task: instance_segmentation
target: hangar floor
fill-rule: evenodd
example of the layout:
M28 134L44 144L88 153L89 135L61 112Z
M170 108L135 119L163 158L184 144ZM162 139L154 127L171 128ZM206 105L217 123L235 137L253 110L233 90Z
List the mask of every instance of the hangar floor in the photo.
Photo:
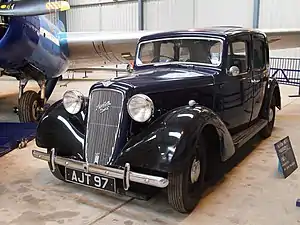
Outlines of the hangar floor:
M243 154L237 155L231 166L238 161L242 161L228 172L225 178L213 187L199 203L198 207L190 215L180 214L172 210L163 194L156 197L146 202L97 192L93 190L59 181L52 176L45 162L34 159L31 155L31 150L36 147L34 141L30 142L26 148L14 150L0 159L0 224L44 225L65 224L83 224L87 225L114 224L118 225L153 224L205 224L215 225L244 224L250 225L271 224L276 225L300 223L299 209L295 205L296 199L300 198L299 185L300 175L298 169L286 179L280 178L277 174L277 158L273 144L288 135L290 136L296 157L300 158L300 141L299 137L300 117L299 111L300 98L287 98L288 94L297 94L297 88L281 86L283 101L283 110L278 112L274 132L271 138L263 141L259 140L254 140L243 149ZM17 121L17 117L12 111L17 98L17 81L1 78L0 113L0 121ZM87 93L89 87L95 81L61 81L57 86L51 101L61 98L63 92L67 89L75 88Z

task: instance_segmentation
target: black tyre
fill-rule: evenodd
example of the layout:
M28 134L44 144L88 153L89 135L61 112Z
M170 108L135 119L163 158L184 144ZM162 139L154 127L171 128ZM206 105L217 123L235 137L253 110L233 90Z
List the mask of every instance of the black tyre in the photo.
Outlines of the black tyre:
M30 122L38 122L39 116L38 110L40 102L40 97L36 92L32 91L25 91L19 100L19 105L18 114L20 122L25 122L23 123Z
M206 150L202 136L201 136L197 142L196 147L194 148L188 163L181 172L174 172L169 174L169 184L167 189L168 197L168 202L173 208L179 212L183 213L187 213L192 211L197 205L199 201L205 187L206 159Z
M274 127L276 112L275 103L275 99L273 95L273 98L272 98L268 112L268 123L260 132L261 137L266 138L270 137L272 133Z

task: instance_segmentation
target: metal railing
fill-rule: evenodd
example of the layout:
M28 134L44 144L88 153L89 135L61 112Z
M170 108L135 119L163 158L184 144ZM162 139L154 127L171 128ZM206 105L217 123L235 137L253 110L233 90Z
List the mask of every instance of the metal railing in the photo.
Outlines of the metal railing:
M271 57L270 60L270 73L271 77L275 77L280 84L290 85L293 86L297 86L299 87L298 91L298 95L294 95L289 97L300 97L300 58L289 58Z
M104 74L107 76L102 77L104 79L122 76L126 75L132 71L131 67L128 67L128 64L119 64L121 65L109 66L111 67L105 66L93 67L81 68L71 69L66 72L62 77L63 80L67 80L84 79L88 78L90 79L88 80L93 80L94 76L94 80L99 80L99 73L104 72L108 72L101 75L105 75ZM93 75L89 76L89 74L91 74L94 73ZM79 73L80 75L78 79L78 77ZM97 74L98 76L95 75ZM76 76L77 78L74 77ZM93 78L89 78L90 77L91 77Z
M270 57L270 73L271 77L275 77L279 83L287 85L298 86L299 88L299 96L300 94L300 58L292 58L274 57ZM116 67L108 67L86 68L82 68L78 69L70 70L67 74L63 79L66 80L71 79L71 80L75 79L75 73L83 73L83 78L88 78L88 73L98 72L105 71L110 72L110 76L114 76L113 73L115 73L115 77L131 72L126 69L129 69L123 66L125 65L115 65ZM71 73L71 78L70 76Z
M276 78L280 83L290 85L299 86L300 82L300 58L283 58L273 57L271 58L270 59L270 68L271 76Z

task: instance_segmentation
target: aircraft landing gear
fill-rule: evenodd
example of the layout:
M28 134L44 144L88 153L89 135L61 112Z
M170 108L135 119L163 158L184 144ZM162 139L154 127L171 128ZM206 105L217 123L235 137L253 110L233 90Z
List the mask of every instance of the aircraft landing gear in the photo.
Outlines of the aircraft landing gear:
M37 81L40 88L40 89L39 93L35 93L37 92L31 90L24 92L24 89L28 82L28 78L21 79L19 83L19 100L17 109L14 109L16 110L19 117L20 122L24 123L28 123L32 122L34 123L38 123L38 122L45 110L47 100L49 99L57 83L59 78L57 77L55 78L49 79L46 81L45 79L39 80Z
M41 90L39 95L37 92L30 90L23 93L25 87L28 81L28 79L22 79L21 81L20 79L19 90L18 110L18 114L20 122L25 123L32 122L37 123L39 120L44 110L44 106L46 101L45 96L45 90L46 88L45 81L38 81Z
M34 91L30 90L25 92L24 93L19 100L19 105L18 114L20 122L38 122L39 118L40 100L41 102L40 96Z

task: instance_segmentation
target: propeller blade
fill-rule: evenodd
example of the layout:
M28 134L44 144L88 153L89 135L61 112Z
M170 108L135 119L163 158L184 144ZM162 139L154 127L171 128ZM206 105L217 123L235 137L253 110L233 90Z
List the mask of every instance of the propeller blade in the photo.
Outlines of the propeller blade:
M59 11L65 11L70 9L70 4L66 1L62 1L32 0L25 0L21 1L13 1L6 3L1 3L0 6L0 16L31 16L48 14L53 13Z

